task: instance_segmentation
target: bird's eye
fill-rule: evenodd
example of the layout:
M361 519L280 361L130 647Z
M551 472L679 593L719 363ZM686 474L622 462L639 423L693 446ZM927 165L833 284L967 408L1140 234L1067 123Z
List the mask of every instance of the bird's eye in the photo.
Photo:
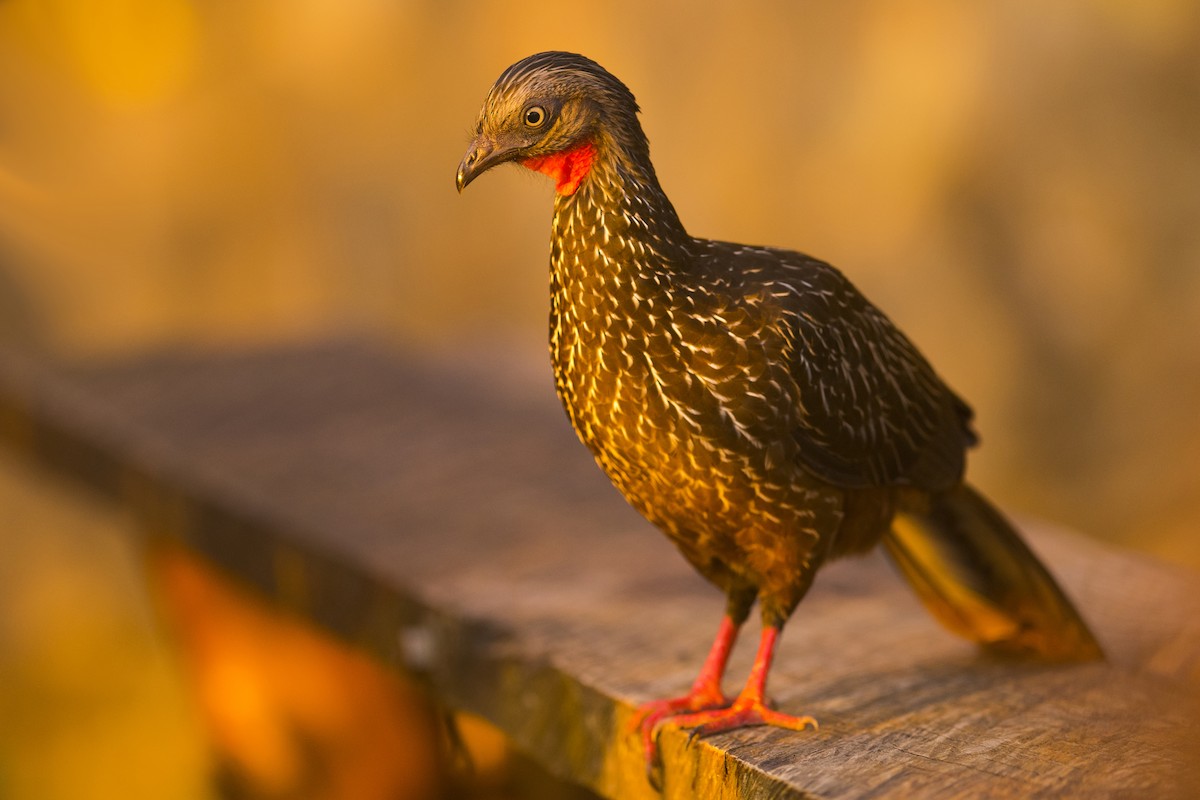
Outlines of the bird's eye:
M530 127L540 127L545 121L547 117L546 111L541 106L532 106L525 110L524 119L525 124Z

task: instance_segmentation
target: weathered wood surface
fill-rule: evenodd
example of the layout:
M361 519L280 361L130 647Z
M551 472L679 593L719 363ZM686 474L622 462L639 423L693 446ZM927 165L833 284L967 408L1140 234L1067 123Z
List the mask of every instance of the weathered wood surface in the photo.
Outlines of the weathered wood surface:
M654 797L642 774L636 743L621 730L632 703L685 690L699 667L723 607L721 597L691 572L666 541L624 505L571 435L543 371L492 364L406 360L362 345L337 343L236 355L171 354L67 369L0 352L0 440L66 471L134 507L150 531L177 537L288 607L390 662L421 672L450 704L486 716L547 767L612 797ZM1030 526L1027 536L1078 601L1110 655L1109 664L1052 666L991 660L939 629L877 554L826 568L786 631L770 688L779 708L819 718L817 734L750 728L692 743L675 730L663 734L667 797L928 797L1185 796L1197 787L1197 687L1200 683L1200 577L1048 527ZM729 689L742 680L752 654L753 632L732 659Z

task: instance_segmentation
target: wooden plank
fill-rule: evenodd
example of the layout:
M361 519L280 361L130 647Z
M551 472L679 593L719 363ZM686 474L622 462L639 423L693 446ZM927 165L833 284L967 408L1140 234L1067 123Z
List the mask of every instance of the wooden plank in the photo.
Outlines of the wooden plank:
M489 718L546 767L611 797L651 797L635 742L621 730L633 703L684 690L698 669L722 609L722 598L691 572L666 541L623 504L570 433L543 371L492 360L424 362L349 342L236 354L167 354L119 363L57 368L0 352L0 438L120 498L138 511L149 531L176 536L281 603L392 664L420 673L447 702ZM1028 536L1084 610L1111 657L1107 664L1052 666L991 660L937 628L878 555L828 567L786 631L770 688L780 708L820 719L817 734L748 728L690 744L675 730L663 734L667 797L772 797L1184 796L1197 785L1197 688L1200 684L1200 602L1197 575L1042 525L1029 525ZM731 684L748 670L753 642L742 642L731 663Z

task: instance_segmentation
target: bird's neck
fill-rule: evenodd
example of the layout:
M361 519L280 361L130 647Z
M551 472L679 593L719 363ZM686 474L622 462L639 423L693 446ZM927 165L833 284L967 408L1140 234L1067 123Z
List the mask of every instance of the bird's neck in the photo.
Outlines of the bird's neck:
M686 265L692 241L659 183L651 162L643 136L627 142L602 134L566 152L560 164L552 164L560 189L556 198L552 239L552 265L562 283L612 283L613 273L660 271L667 274ZM561 189L573 186L573 192Z
M650 336L670 336L673 329L661 322L690 262L691 241L662 190L647 157L639 160L596 140L594 157L587 173L573 193L561 193L556 197L551 244L550 273L550 349L557 390L575 430L596 455L614 452L602 444L606 425L596 422L615 411L622 371L645 369L645 359L632 359L638 347L647 347ZM628 379L627 386L645 386L644 376ZM640 344L631 337L634 330L640 331Z

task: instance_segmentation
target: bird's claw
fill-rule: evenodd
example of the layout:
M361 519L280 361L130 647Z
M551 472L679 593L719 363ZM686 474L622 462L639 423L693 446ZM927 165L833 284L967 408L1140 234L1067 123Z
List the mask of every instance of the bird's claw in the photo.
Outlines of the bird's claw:
M662 759L656 756L653 761L647 761L645 766L647 781L654 790L661 793L663 791L664 783L663 777L664 773Z
M726 707L733 702L719 691L706 689L698 691L694 690L685 696L652 701L639 705L626 723L626 734L632 733L640 729L645 730L652 729L663 719L682 713L692 713Z
M760 700L747 701L739 700L729 707L717 709L703 710L694 713L674 715L661 722L689 730L688 740L689 744L697 738L742 727L765 725L796 731L802 731L808 728L817 729L818 725L814 717L789 715L769 708Z
M661 790L662 780L662 764L657 745L656 732L662 724L676 715L698 713L726 707L732 702L720 690L710 687L694 688L689 694L674 698L652 701L639 705L625 725L626 733L640 732L642 746L648 781L657 789Z
M818 725L814 717L789 715L770 708L759 698L742 696L731 703L720 694L694 692L683 697L651 702L639 706L626 726L628 732L640 731L648 782L660 792L663 784L663 766L657 743L657 734L662 727L668 725L688 730L687 747L698 738L741 727L767 725L795 731L816 730Z

